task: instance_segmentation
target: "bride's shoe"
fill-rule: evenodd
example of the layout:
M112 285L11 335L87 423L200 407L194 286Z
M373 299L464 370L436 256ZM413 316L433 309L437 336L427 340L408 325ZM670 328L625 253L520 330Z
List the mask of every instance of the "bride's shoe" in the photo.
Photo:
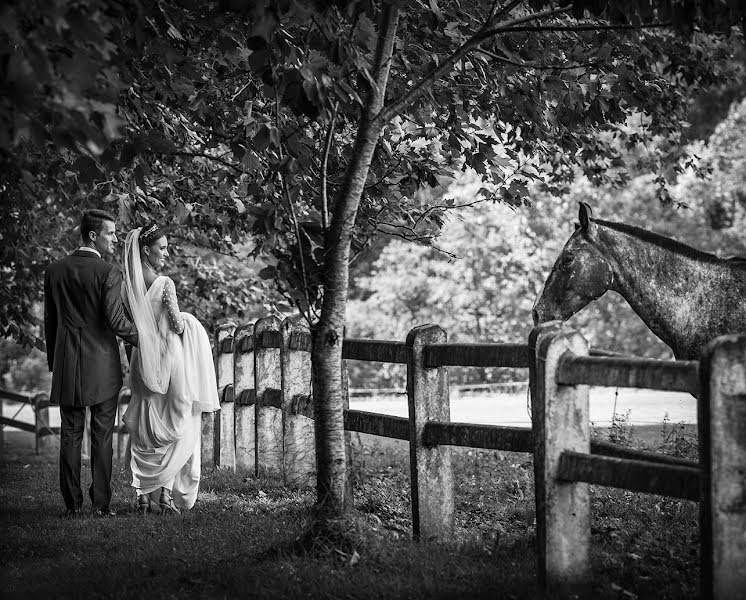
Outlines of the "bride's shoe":
M140 514L144 515L150 512L150 504L148 496L143 494L138 494L137 501L137 509Z
M167 514L171 515L175 514L179 514L182 512L173 504L173 498L168 492L167 494L166 488L161 488L161 493L159 501L159 505L161 509L162 514Z

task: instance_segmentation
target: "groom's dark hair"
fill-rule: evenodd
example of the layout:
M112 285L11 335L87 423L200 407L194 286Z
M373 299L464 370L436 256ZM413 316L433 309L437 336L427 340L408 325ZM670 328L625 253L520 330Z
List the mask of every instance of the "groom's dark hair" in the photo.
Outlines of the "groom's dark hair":
M98 209L91 209L83 212L80 228L81 237L85 243L90 242L89 232L94 232L98 234L101 231L103 222L108 221L115 222L115 217L106 211Z

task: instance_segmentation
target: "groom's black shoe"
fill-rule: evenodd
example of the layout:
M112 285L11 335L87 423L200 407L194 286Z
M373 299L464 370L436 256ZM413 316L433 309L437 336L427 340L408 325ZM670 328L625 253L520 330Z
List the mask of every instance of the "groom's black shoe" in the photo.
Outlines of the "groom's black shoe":
M113 517L117 515L115 511L109 508L94 508L92 515L99 517Z
M62 516L63 518L70 519L78 518L82 515L81 508L77 507L78 508L70 508L66 509Z

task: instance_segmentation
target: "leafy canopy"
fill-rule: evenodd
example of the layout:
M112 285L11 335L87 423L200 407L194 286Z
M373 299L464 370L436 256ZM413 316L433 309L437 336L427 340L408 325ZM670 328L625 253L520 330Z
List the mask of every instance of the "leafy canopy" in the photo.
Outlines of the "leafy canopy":
M366 117L363 108L376 83L374 70L383 5L366 2L195 2L123 3L86 0L73 4L60 1L5 4L0 19L0 55L8 94L0 106L0 154L4 202L0 325L6 334L22 335L33 318L27 307L39 294L40 271L72 235L79 207L104 205L116 211L126 229L154 216L171 222L183 255L194 247L247 259L260 256L267 266L259 274L277 285L291 303L314 315L321 301L329 224L338 206L356 135ZM406 0L401 2L384 108L375 118L381 131L350 238L355 256L381 234L428 243L434 238L454 200L431 202L417 190L440 186L468 167L479 173L482 197L516 206L527 201L529 185L542 181L554 194L567 188L577 164L593 182L623 182L627 177L618 141L632 148L652 137L667 140L640 158L661 172L686 163L679 143L688 95L728 76L719 67L731 51L726 36L697 29L684 37L667 24L725 32L740 14L726 5L710 13L710 3L630 2L513 2ZM259 283L247 301L267 293Z

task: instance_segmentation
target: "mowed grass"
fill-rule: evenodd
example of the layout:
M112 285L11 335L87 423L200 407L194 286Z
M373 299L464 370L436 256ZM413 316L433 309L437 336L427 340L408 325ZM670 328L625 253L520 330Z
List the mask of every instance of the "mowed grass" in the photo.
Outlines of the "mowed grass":
M2 597L163 598L533 598L542 596L536 584L535 525L532 456L525 454L455 449L457 532L448 544L412 542L407 446L403 442L353 435L353 476L355 492L355 550L332 549L316 557L287 551L294 540L305 531L315 495L312 489L286 489L276 479L255 479L241 472L216 471L204 474L199 502L193 510L176 518L136 515L126 474L116 470L114 478L116 519L100 519L89 516L69 521L62 518L55 457L35 457L26 453L7 456L0 466L0 589ZM594 487L592 530L593 598L691 598L697 596L698 576L697 503ZM84 465L84 487L89 483L88 465Z

